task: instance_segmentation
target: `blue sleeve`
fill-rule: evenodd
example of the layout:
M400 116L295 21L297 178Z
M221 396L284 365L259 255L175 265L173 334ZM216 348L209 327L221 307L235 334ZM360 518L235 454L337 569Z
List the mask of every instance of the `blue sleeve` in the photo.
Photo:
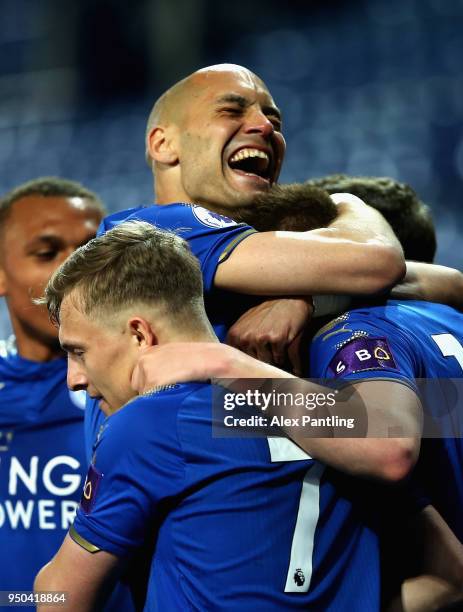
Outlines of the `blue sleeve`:
M243 223L238 223L231 219L208 210L204 207L181 203L133 208L112 214L104 219L100 225L96 235L100 235L124 221L133 220L142 220L150 223L162 229L176 233L187 241L194 255L199 259L203 276L204 290L206 294L213 289L213 282L218 265L227 259L239 243L257 230Z
M163 405L162 397L157 397L156 406L151 397L140 397L107 419L104 430L96 446L94 463L90 467L84 487L81 503L77 511L73 530L88 543L119 556L125 556L144 543L146 535L155 529L160 520L161 509L180 493L184 484L184 471L183 456L177 439L176 410L172 405Z
M239 224L229 218L219 215L199 206L183 204L172 204L170 205L158 205L140 209L130 216L129 220L136 219L143 220L151 223L162 229L175 232L188 242L193 254L199 259L203 276L204 292L207 293L213 290L215 273L219 264L226 260L241 241L257 231L245 224Z
M314 378L358 379L377 378L395 379L408 382L416 390L414 382L416 367L416 360L409 342L400 329L388 320L373 316L367 311L354 311L342 315L321 329L313 339L310 351L310 375Z

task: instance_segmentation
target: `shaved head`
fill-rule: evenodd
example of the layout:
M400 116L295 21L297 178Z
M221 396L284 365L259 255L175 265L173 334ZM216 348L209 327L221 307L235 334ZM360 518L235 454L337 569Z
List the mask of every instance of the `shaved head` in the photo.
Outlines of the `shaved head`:
M251 85L256 81L263 87L267 89L263 81L256 75L246 68L239 65L225 63L205 67L198 70L176 83L161 95L155 103L150 113L147 123L145 135L147 139L152 129L158 125L167 125L171 123L178 125L182 125L188 107L195 98L199 98L201 94L218 73L230 73L238 75ZM152 164L146 149L146 158L149 165ZM184 103L188 100L188 104Z

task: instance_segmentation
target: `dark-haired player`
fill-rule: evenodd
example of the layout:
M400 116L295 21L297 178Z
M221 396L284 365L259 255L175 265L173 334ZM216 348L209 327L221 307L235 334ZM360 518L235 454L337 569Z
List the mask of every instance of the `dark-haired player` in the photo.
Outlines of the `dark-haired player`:
M462 399L457 392L456 403L450 404L451 384L446 379L463 379L463 314L448 306L422 302L392 300L376 306L357 307L331 323L328 330L321 329L315 337L311 349L311 375L324 378L361 379L384 377L397 380L434 379L428 386L429 399L426 407L437 426L434 434L440 438L423 440L418 471L424 488L432 501L459 539L463 542L463 420ZM335 192L342 186L359 195L384 214L400 239L406 254L418 262L433 262L436 246L434 226L428 209L409 186L386 178L350 177L343 175L332 175L309 183ZM387 345L390 359L377 359L374 354L380 340Z
M41 295L51 275L70 253L93 237L104 212L102 204L96 195L78 183L58 178L40 178L21 185L0 198L0 293L6 300L14 336L0 344L0 591L31 591L34 577L39 567L53 556L73 519L81 491L82 477L86 469L83 439L83 413L86 398L79 393L69 392L66 385L66 360L59 345L57 331L50 323L46 309L33 304L32 299Z

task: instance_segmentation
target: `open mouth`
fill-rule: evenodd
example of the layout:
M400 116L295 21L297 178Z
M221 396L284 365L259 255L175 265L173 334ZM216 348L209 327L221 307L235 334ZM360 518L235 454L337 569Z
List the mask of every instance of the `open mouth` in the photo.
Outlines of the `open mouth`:
M231 156L228 161L229 167L235 172L262 180L268 183L272 182L273 174L272 162L270 154L260 149L249 147L245 147L240 149Z

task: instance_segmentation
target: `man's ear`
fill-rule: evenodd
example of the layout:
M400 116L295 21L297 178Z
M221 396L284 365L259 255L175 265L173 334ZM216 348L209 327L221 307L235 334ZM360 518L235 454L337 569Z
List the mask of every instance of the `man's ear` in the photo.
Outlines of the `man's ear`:
M156 126L148 133L146 147L147 156L153 161L161 164L173 166L177 164L179 160L176 146L175 135L175 130L174 126L162 127L164 126Z
M7 288L6 275L3 268L0 265L0 297L5 297L7 293Z
M147 320L140 317L132 317L128 322L128 327L133 340L140 349L144 349L158 344L158 340L156 335L150 324Z

